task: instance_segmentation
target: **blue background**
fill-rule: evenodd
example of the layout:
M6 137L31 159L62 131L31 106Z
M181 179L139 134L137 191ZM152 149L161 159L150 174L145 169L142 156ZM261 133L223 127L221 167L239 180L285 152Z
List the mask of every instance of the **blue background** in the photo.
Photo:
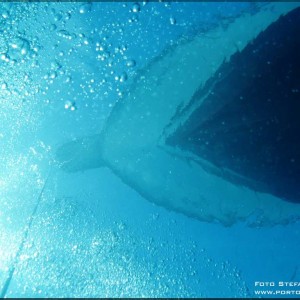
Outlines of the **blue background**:
M67 174L52 166L55 152L60 145L75 138L99 133L113 106L129 88L135 72L183 36L192 37L197 34L203 34L218 24L224 25L245 12L255 13L264 4L256 3L141 3L115 3L0 3L0 255L0 287L4 285L10 269L15 268L6 296L15 297L236 297L244 297L253 295L255 281L300 281L299 258L299 223L263 228L251 228L242 222L227 228L219 224L203 223L149 203L106 168L71 174ZM25 241L24 231L44 186L41 200ZM126 72L128 79L124 82L115 79ZM137 64L132 67L126 65L132 59ZM24 247L17 253L23 239Z

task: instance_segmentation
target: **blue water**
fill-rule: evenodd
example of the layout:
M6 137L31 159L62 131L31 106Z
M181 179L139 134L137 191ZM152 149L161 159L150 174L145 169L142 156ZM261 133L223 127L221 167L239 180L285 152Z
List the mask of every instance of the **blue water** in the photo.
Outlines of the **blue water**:
M256 282L300 281L299 256L300 236L299 223L260 228L250 227L241 222L229 227L216 223L202 222L151 203L142 197L107 168L68 174L59 169L54 163L56 149L69 140L100 133L115 103L129 90L136 72L182 37L191 38L220 24L225 26L244 13L254 14L265 4L255 3L137 3L67 3L0 3L0 236L0 290L8 297L253 297Z

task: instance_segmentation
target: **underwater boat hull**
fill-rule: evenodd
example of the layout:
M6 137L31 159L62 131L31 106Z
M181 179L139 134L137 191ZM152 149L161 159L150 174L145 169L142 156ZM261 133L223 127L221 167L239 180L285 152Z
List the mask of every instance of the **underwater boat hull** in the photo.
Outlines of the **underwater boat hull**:
M300 8L294 10L271 25L254 40L242 51L235 54L219 68L215 75L206 83L205 87L198 90L184 112L176 114L173 123L179 124L177 130L166 138L166 143L173 147L179 147L187 158L190 152L197 158L209 161L215 168L216 173L237 184L241 184L262 192L269 193L292 202L300 202L300 117ZM186 119L185 114L189 114L188 120L182 123L182 119Z
M157 58L139 73L128 95L116 104L101 134L90 138L73 142L61 147L56 154L64 170L71 172L106 165L126 183L148 200L164 207L204 221L218 221L227 226L255 215L255 223L261 225L284 223L300 215L300 205L288 202L271 194L258 192L246 186L237 184L212 171L214 167L206 160L201 163L188 157L177 147L171 147L166 141L179 127L184 118L174 119L177 114L190 104L196 92L203 87L216 71L238 51L242 51L246 46L280 17L297 7L297 3L272 3L255 15L244 15L225 28L220 27L208 33L183 42L165 52L161 57ZM185 117L189 117L188 112ZM195 109L199 106L198 102Z

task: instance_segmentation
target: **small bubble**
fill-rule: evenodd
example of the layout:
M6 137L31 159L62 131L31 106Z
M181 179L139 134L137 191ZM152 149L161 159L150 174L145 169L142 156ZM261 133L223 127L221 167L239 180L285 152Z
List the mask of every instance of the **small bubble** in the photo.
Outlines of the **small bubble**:
M136 64L135 60L129 60L126 62L126 66L129 67L134 67Z
M170 17L170 23L171 25L175 25L176 23L176 19L174 17Z
M71 78L72 80L71 76L67 76L65 80L65 83L67 83L71 82Z
M52 79L55 79L57 77L57 73L54 71L52 71L50 72L48 77Z
M126 81L128 78L126 71L125 73L124 71L121 75L119 80L121 81L119 82L123 82L122 83Z
M132 12L136 13L140 12L140 5L138 3L134 3L132 7Z
M77 244L76 246L75 244L72 248L72 251L75 252L78 248Z
M82 14L84 14L91 11L92 5L91 3L86 3L82 5L81 5L79 9L79 13Z
M108 60L107 66L109 67L113 67L114 63L113 59L111 58L109 59Z
M7 19L8 19L10 15L8 11L6 10L5 9L2 13L2 18Z
M57 13L54 17L54 21L57 22L61 20L62 19L62 15L58 13L58 15Z
M2 61L9 62L10 60L7 54L1 54L0 58Z
M51 65L51 70L57 70L61 69L61 66L59 62L55 60L51 62L50 67Z
M7 90L8 84L7 86L7 82L6 84L5 82L1 84L1 89L3 90Z

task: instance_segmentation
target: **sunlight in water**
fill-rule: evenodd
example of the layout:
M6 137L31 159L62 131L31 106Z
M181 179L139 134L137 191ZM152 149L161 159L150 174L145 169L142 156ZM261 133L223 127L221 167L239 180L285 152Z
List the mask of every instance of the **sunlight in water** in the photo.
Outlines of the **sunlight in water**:
M289 215L290 211L279 211L272 196L254 191L241 184L229 183L223 178L235 175L221 166L217 171L200 160L200 152L179 147L183 142L178 134L172 145L164 141L182 125L192 147L202 147L202 140L198 138L198 113L194 124L189 117L204 100L203 95L217 98L203 114L204 118L214 114L219 107L217 86L222 83L233 76L236 81L228 87L229 99L234 92L242 104L232 111L232 131L235 132L235 117L244 117L239 108L245 108L243 89L247 90L249 81L240 86L235 66L226 73L220 68L227 62L231 68L231 59L237 53L244 59L244 50L252 43L252 55L261 54L261 43L256 37L262 32L268 32L269 26L300 4L291 2L182 2L148 1L132 3L114 1L81 3L71 2L0 2L0 282L0 293L7 297L180 297L247 297L253 294L253 282L264 278L268 280L299 280L299 248L300 232L295 224L262 227L262 218L251 215L249 223L242 221L259 205L273 221ZM272 66L272 43L268 43L267 60L259 70ZM215 145L220 156L224 151L211 135L206 149ZM210 129L222 132L225 123L212 122ZM253 74L246 70L239 72L256 78L256 64L249 64ZM298 82L290 90L296 98L299 92ZM226 109L226 97L220 97ZM289 163L297 164L294 156ZM243 152L236 160L243 160Z

